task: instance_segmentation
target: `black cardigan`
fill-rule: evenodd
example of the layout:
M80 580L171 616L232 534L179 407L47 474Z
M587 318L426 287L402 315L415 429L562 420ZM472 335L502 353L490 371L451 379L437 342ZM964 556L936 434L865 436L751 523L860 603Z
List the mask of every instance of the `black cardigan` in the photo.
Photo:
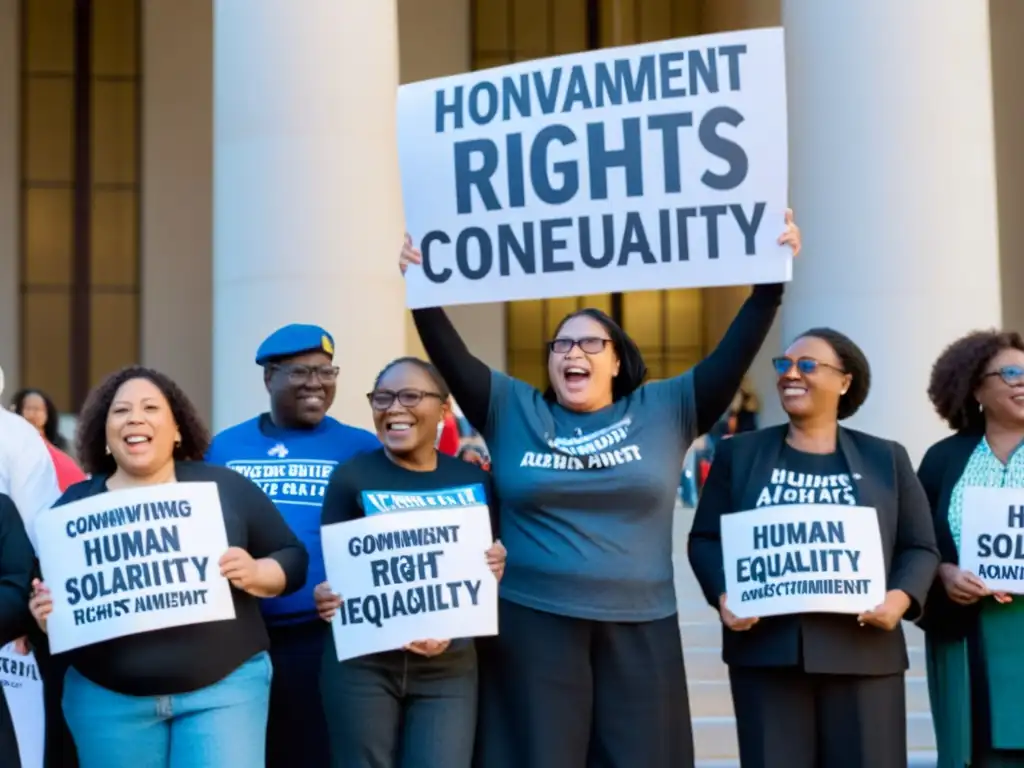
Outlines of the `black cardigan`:
M840 427L838 435L838 450L843 456L856 485L860 505L877 509L889 590L900 589L910 597L912 605L905 618L912 620L922 612L939 560L928 505L905 449L898 443ZM832 614L799 614L764 618L749 631L735 632L723 627L723 658L728 665L767 667L802 665L807 672L839 674L876 675L896 674L907 668L908 660L901 626L890 633L872 626L860 627L852 616ZM720 595L726 591L721 544L721 515L755 509L759 491L778 463L786 438L788 424L739 435L723 442L718 449L690 532L689 553L690 563L710 605L717 608Z
M949 506L953 489L963 473L971 455L983 438L983 433L975 431L963 431L950 436L933 445L926 453L918 470L918 476L929 500L939 550L942 563L959 564L959 555L948 520ZM970 605L960 605L949 598L940 578L936 575L928 597L929 610L918 624L928 633L939 639L950 641L965 638L973 631L977 621L981 602Z

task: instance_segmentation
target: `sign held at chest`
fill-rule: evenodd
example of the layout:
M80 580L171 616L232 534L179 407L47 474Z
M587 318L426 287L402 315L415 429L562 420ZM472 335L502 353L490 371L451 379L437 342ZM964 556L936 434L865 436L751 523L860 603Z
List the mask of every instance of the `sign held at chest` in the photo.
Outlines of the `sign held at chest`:
M855 614L873 608L885 599L886 577L877 513L873 508L820 504L788 504L723 515L721 522L722 547L729 609L742 618L814 612Z

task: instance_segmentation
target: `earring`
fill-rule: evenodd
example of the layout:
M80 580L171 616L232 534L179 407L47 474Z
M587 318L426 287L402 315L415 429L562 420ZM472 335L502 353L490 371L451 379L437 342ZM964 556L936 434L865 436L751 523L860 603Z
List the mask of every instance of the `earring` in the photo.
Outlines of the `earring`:
M111 450L108 444L105 447L105 453L106 455L110 455L111 454Z

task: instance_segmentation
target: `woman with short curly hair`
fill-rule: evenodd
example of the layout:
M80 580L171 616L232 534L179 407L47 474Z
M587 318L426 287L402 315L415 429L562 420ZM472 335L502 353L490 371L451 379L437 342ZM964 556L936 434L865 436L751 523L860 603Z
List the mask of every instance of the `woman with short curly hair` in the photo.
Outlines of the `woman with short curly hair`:
M964 490L970 487L1024 489L1024 451L1018 450L1024 440L1024 341L1018 332L973 331L949 346L934 363L928 393L937 413L956 433L930 447L918 471L930 502L942 561L921 625L925 628L929 691L941 768L1024 766L1024 721L1019 716L1020 691L1024 683L1024 660L1019 651L1020 636L1024 635L1024 602L990 590L978 576L958 567L962 521L975 511L964 505Z
M169 483L215 482L229 547L218 562L220 573L231 585L235 619L198 623L129 635L73 649L56 657L68 665L63 692L63 710L83 768L194 768L228 765L240 768L263 768L271 673L267 636L257 600L297 590L305 579L308 555L270 500L254 483L232 470L201 462L210 437L188 398L172 380L151 368L131 367L111 376L91 393L81 413L78 434L78 454L92 477L69 488L56 506L115 491ZM45 583L35 582L30 608L43 632L54 604Z
M707 600L719 613L723 626L723 658L729 668L741 763L744 768L905 768L907 762L905 684L907 653L900 620L919 618L939 560L928 505L905 449L899 443L842 427L840 422L853 416L867 399L872 375L865 354L848 336L829 328L814 328L800 335L774 363L778 391L789 424L737 435L719 446L689 535L690 562ZM727 594L721 536L722 516L793 504L871 507L877 516L887 580L883 602L859 615L807 612L742 619L732 612L742 595Z

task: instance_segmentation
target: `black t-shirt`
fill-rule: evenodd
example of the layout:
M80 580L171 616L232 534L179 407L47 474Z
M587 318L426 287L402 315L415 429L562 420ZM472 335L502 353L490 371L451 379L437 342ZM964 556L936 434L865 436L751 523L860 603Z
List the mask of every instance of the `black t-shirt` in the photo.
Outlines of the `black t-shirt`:
M390 460L382 448L371 452L360 454L334 471L330 478L322 506L322 525L351 521L366 516L365 504L369 503L363 492L379 492L400 494L422 492L435 492L467 486L482 485L486 497L491 519L492 534L498 535L498 507L490 474L473 464L438 452L437 467L432 471L414 471L401 467Z
M498 503L490 474L473 464L441 453L437 454L437 467L432 471L415 471L404 468L391 461L383 448L372 452L361 454L336 469L331 475L322 506L322 525L355 520L366 516L366 506L370 504L373 515L374 499L393 495L437 492L469 486L481 486L487 501L492 533L496 538L499 528ZM439 664L452 663L471 664L474 658L472 640L464 639L453 639L447 652L435 658ZM336 658L332 636L325 651L332 658ZM387 656L395 652L370 655L376 658Z
M856 488L850 477L848 467L842 454L838 451L828 454L816 454L800 451L786 444L784 448L778 465L772 471L770 477L762 479L764 484L756 502L756 507L791 504L828 504L857 505Z
M157 696L178 694L197 690L222 680L254 655L269 648L269 639L259 608L259 598L231 587L236 619L179 626L121 637L68 651L60 656L89 680L110 690L133 696ZM288 526L271 500L251 481L233 470L200 462L177 462L175 469L176 479L181 482L215 482L218 488L229 547L241 547L256 559L271 557L280 564L286 576L284 595L295 591L304 585L308 564L308 552ZM58 506L105 493L108 476L95 476L69 488L54 506Z

